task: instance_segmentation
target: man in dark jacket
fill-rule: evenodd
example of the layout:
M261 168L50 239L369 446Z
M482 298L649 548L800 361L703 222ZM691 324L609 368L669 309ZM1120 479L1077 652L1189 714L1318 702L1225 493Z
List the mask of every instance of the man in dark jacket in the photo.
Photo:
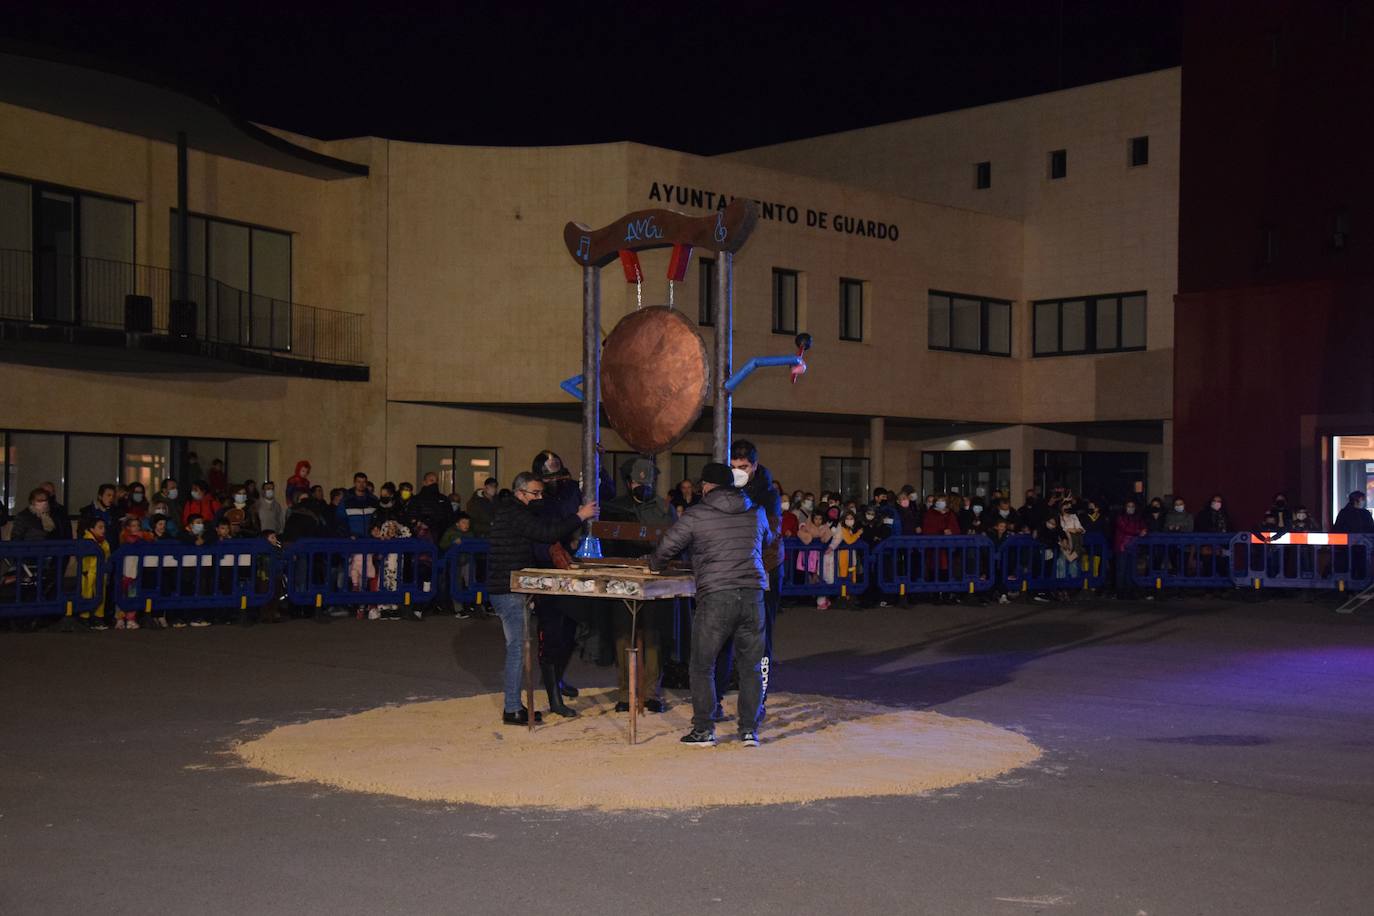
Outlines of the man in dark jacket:
M471 495L465 511L470 516L474 537L485 538L489 536L497 505L498 483L496 477L488 477L484 483L483 488Z
M504 698L503 723L527 726L531 713L539 720L539 714L523 707L520 701L520 684L522 669L522 643L525 638L526 620L524 595L510 592L510 573L536 565L536 544L549 545L569 535L598 514L599 508L595 501L582 506L575 513L560 519L541 518L536 511L544 497L544 482L532 473L526 472L517 476L512 486L512 498L497 505L491 529L488 568L488 588L492 603L502 623L506 644L503 680Z
M56 532L53 536L54 539L72 539L73 535L69 513L65 505L58 500L56 486L52 481L46 481L39 485L49 494L49 513L56 526Z
M408 502L406 507L413 522L427 526L436 542L453 523L453 514L448 500L439 490L437 475L433 472L427 472L422 479L421 487Z
M1336 532L1355 533L1367 533L1374 532L1374 520L1365 506L1365 492L1356 490L1350 494L1347 505L1341 509L1336 518L1332 530Z
M714 712L718 703L713 668L722 645L732 638L739 658L740 682L738 724L741 741L747 746L758 746L758 727L764 713L769 661L765 653L764 594L768 584L763 555L775 536L765 512L754 504L734 484L733 470L713 461L702 469L703 502L686 510L666 534L649 560L652 569L661 570L677 555L690 550L696 586L696 609L693 621L690 675L693 704L693 730L681 740L687 746L714 746Z
M731 444L730 454L734 485L741 487L751 503L763 510L767 518L772 539L765 546L764 565L768 578L765 596L765 656L772 660L774 626L780 601L781 527L781 503L780 496L770 471L758 462L758 450L750 440L738 440Z

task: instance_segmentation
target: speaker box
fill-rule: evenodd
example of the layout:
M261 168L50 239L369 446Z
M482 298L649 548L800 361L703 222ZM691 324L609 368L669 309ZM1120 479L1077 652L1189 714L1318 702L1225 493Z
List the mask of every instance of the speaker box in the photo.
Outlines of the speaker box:
M151 334L153 330L153 302L150 296L129 294L125 296L124 311L124 328L126 332L132 333Z
M172 336L184 338L195 338L197 333L197 306L194 301L186 300L173 300L170 305L169 324L169 331Z

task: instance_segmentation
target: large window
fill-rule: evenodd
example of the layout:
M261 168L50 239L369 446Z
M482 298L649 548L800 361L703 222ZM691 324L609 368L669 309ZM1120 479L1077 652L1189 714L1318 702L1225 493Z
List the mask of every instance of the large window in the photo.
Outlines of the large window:
M438 485L442 494L456 492L465 500L483 486L487 477L495 477L501 487L509 486L510 481L505 481L500 477L498 463L498 450L494 447L450 446L418 446L417 451L417 466L414 484L418 487L425 474L432 472L439 476Z
M78 323L111 327L122 327L125 295L134 292L135 208L131 201L14 178L0 178L0 317L58 323Z
M932 349L1005 356L1010 356L1011 326L1011 305L1010 301L931 290L928 294L928 347Z
M0 477L5 505L12 511L23 508L29 491L43 482L53 481L60 501L74 512L93 500L100 483L113 483L119 485L143 484L151 494L167 476L178 478L183 493L188 492L193 479L208 478L213 458L222 460L229 487L250 479L262 482L268 474L270 453L269 442L258 440L195 439L182 438L0 430Z
M959 450L955 451L926 451L922 453L922 486L924 495L939 493L958 494L968 498L980 497L986 500L994 490L1008 491L1010 487L1010 450Z
M839 287L840 303L840 339L846 341L863 341L864 297L864 282L860 280L841 278Z
M289 350L291 346L292 241L290 233L199 215L188 216L189 297L196 302L199 327L214 339L262 349ZM176 210L171 213L172 269L181 271L179 237L180 223Z
M698 262L698 324L702 326L713 326L715 317L715 307L717 295L716 288L716 260L702 258Z
M798 297L799 276L796 271L774 268L773 273L773 324L772 329L774 333L796 335L798 327Z
M1104 500L1106 506L1119 507L1129 498L1142 499L1148 491L1148 453L1143 451L1125 451L1119 452L1088 451L1034 450L1034 482L1044 495L1060 488L1071 491L1085 498Z
M1135 292L1056 300L1042 300L1034 303L1034 352L1036 356L1065 355L1143 350L1146 346L1146 292Z
M844 500L867 501L870 490L870 468L869 459L865 457L821 457L821 490L839 492Z

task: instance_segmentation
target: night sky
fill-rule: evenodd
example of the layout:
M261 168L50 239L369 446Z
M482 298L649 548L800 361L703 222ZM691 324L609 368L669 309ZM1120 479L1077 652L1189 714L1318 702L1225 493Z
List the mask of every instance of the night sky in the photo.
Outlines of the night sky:
M11 19L9 45L103 66L209 98L242 117L327 139L366 134L418 141L487 145L555 145L625 140L710 154L996 101L1179 64L1180 0L933 0L907 4L831 4L816 12L799 3L557 4L506 3L471 9L393 3L310 5L309 11L215 5L199 10L116 4L38 3Z

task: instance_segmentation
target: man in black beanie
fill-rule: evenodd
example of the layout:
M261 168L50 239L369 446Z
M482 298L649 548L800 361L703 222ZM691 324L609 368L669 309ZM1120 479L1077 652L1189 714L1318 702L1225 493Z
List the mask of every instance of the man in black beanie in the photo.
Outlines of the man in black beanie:
M680 740L687 746L706 747L715 746L713 713L717 703L714 670L716 658L725 641L733 638L740 681L738 725L741 741L747 746L758 747L758 730L766 697L767 669L764 640L764 593L768 584L762 555L774 538L766 514L735 486L731 468L712 462L702 469L703 500L687 510L666 533L649 561L652 569L662 571L675 556L690 550L696 588L696 610L693 618L690 669L693 710L692 731Z

